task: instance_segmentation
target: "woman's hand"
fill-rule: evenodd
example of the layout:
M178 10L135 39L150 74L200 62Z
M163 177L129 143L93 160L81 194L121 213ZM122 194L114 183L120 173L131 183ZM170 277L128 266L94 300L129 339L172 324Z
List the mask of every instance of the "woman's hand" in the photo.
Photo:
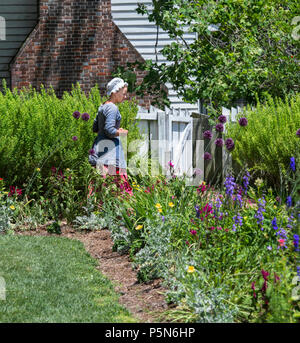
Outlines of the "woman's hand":
M119 136L124 135L124 136L128 134L128 130L121 128L120 127L117 131L117 136Z

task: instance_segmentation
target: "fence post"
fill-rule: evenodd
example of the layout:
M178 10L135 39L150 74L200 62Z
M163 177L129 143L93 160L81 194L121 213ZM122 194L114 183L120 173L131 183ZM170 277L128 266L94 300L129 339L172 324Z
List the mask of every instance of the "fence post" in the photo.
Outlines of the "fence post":
M166 145L167 140L166 133L166 113L162 111L160 111L157 113L158 123L158 141L159 147L158 145L159 153L159 162L162 168L165 169L166 164L166 160L165 159L166 155L165 153L168 148Z

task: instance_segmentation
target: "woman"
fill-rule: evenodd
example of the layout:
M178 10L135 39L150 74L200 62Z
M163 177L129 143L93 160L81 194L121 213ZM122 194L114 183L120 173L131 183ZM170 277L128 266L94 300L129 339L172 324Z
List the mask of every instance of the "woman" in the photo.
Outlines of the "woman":
M89 159L90 164L96 167L102 175L106 176L107 172L110 175L120 175L123 180L127 182L127 175L126 171L127 167L122 145L119 137L122 135L127 135L128 131L120 127L121 115L116 104L120 103L126 98L127 88L128 84L124 82L121 78L113 78L107 85L107 94L109 98L106 102L99 107L98 112L93 124L93 131L98 133L90 152Z

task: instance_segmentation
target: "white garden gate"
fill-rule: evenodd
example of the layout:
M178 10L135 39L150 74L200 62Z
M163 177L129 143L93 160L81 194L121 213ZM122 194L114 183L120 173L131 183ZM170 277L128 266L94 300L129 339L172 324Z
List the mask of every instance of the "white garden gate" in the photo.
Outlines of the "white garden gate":
M152 160L158 161L167 176L169 172L168 164L170 160L174 165L175 174L179 176L184 174L191 178L196 170L200 176L204 174L204 162L203 157L205 147L203 143L202 132L195 132L195 119L189 110L175 109L167 109L164 111L151 107L149 111L140 108L137 116L139 129L143 137L143 140L139 147L139 155L147 158L150 154ZM236 121L236 115L243 109L240 107L228 109L223 106L222 114L226 116L227 122L232 121ZM228 156L224 148L224 154L223 158L226 160ZM196 153L197 162L195 162L195 155ZM202 115L196 114L198 117Z

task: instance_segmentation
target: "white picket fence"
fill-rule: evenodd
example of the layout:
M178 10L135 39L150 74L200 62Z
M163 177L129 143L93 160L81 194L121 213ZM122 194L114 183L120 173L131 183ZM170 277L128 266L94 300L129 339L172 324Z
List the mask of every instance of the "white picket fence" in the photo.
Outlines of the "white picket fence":
M138 126L143 137L143 142L140 147L139 151L139 155L145 157L151 155L151 160L157 160L167 175L169 170L168 162L173 161L175 174L179 176L185 174L191 177L195 171L193 167L193 119L189 110L177 109L172 109L164 111L151 107L149 111L143 110L141 108L137 116L139 120ZM236 115L243 109L240 107L228 109L223 106L222 114L226 116L227 122L232 121L236 121ZM202 144L197 154L202 157L204 153Z

